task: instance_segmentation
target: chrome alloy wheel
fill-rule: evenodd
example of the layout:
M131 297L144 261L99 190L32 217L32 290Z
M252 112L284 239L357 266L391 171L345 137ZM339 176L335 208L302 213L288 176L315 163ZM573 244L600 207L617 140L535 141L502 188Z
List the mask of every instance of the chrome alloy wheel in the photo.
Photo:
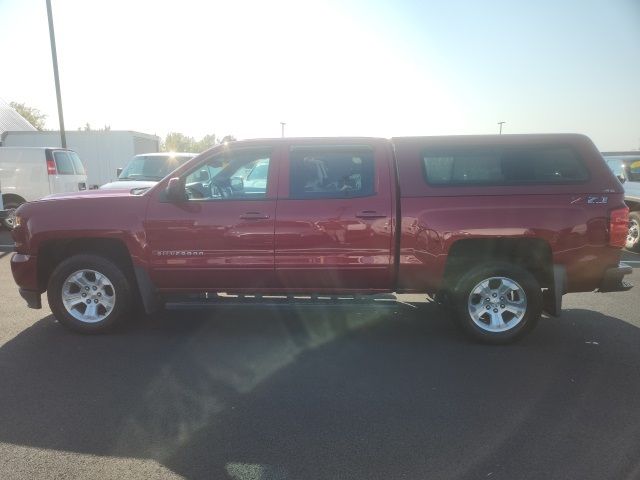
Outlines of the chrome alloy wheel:
M471 291L468 298L468 313L475 324L483 330L494 333L508 331L517 326L523 319L527 309L527 299L523 288L515 281L505 277L490 277L478 283Z
M15 228L16 210L15 208L10 208L6 210L6 216L2 221L2 222L7 229L12 230Z
M69 275L63 284L61 295L62 295L62 303L69 314L79 321L86 323L96 323L105 319L112 311L115 305L116 297L114 288L110 280L104 275L94 270L85 269L76 271Z
M629 228L627 237L626 242L626 248L630 249L635 248L638 243L640 235L640 226L637 220L632 218L629 222Z

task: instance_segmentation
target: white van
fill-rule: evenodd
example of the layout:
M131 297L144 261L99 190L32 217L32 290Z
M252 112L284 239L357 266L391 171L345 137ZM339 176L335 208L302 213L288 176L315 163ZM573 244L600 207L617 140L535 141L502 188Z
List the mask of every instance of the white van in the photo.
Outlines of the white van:
M87 178L85 170L81 160L75 152L67 149L36 147L0 147L0 184L2 188L2 198L5 209L10 212L23 203L39 199L51 194L78 191L86 189ZM13 228L13 216L9 215L1 221L8 228Z

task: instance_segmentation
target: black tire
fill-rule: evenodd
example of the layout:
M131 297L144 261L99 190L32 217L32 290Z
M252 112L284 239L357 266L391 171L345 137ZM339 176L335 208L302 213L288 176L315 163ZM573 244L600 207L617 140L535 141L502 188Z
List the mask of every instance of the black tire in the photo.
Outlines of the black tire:
M48 303L56 319L67 328L83 333L102 333L110 330L129 313L132 299L132 285L121 267L112 260L98 255L86 254L78 254L63 261L56 267L49 280L47 290ZM83 270L95 271L106 277L110 284L104 292L105 298L110 291L113 296L113 305L109 311L100 303L97 308L101 309L97 314L98 320L84 321L75 317L66 308L63 301L63 289L68 278L74 273ZM101 292L99 287L95 293L88 289L88 296L97 295ZM84 315L78 304L78 309L72 309L78 316ZM85 293L80 287L79 294ZM88 280L91 281L90 273ZM85 282L87 277L83 277Z
M462 329L475 339L485 343L502 344L513 342L529 332L536 326L542 313L542 293L539 283L531 273L521 267L507 263L488 263L476 266L460 277L454 289L453 298L453 305L455 317ZM517 304L522 299L520 291L524 291L524 313L517 316L510 310L509 301L513 299L512 305ZM486 284L488 293L485 298L474 291L480 284L489 279L495 279ZM517 290L510 289L505 302L500 298L499 288L509 288L509 285L520 286ZM491 326L491 319L493 315L504 323L504 329L500 326ZM479 300L476 311L475 321L470 309ZM503 310L506 305L507 310Z
M627 238L625 245L626 249L633 252L640 252L640 212L634 211L629 213L629 230Z

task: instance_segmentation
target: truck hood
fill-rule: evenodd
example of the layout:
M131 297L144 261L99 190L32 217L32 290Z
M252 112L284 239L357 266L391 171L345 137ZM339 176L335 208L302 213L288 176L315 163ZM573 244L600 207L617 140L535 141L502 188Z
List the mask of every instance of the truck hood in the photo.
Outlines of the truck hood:
M101 186L100 185L100 190L110 190L115 189L120 190L124 189L126 190L130 190L134 188L148 188L152 187L159 182L153 181L129 180L123 180L119 181L110 182Z

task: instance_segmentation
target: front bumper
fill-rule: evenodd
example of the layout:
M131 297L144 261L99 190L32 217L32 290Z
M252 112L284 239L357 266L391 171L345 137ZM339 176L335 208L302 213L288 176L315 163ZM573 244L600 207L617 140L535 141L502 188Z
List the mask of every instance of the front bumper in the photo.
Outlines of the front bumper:
M632 273L633 269L628 265L621 263L616 267L610 268L606 270L602 281L598 291L603 292L614 292L630 290L634 286L630 282L624 281L623 277Z
M11 268L14 279L19 288L19 294L26 300L28 307L38 309L42 308L41 303L41 290L38 285L37 278L37 256L15 253L11 259Z
M11 259L11 268L14 279L18 287L26 290L35 291L41 291L38 284L37 267L37 256L15 253Z
M42 309L41 297L41 293L37 291L33 291L20 288L19 292L23 299L27 302L27 307L35 309Z

